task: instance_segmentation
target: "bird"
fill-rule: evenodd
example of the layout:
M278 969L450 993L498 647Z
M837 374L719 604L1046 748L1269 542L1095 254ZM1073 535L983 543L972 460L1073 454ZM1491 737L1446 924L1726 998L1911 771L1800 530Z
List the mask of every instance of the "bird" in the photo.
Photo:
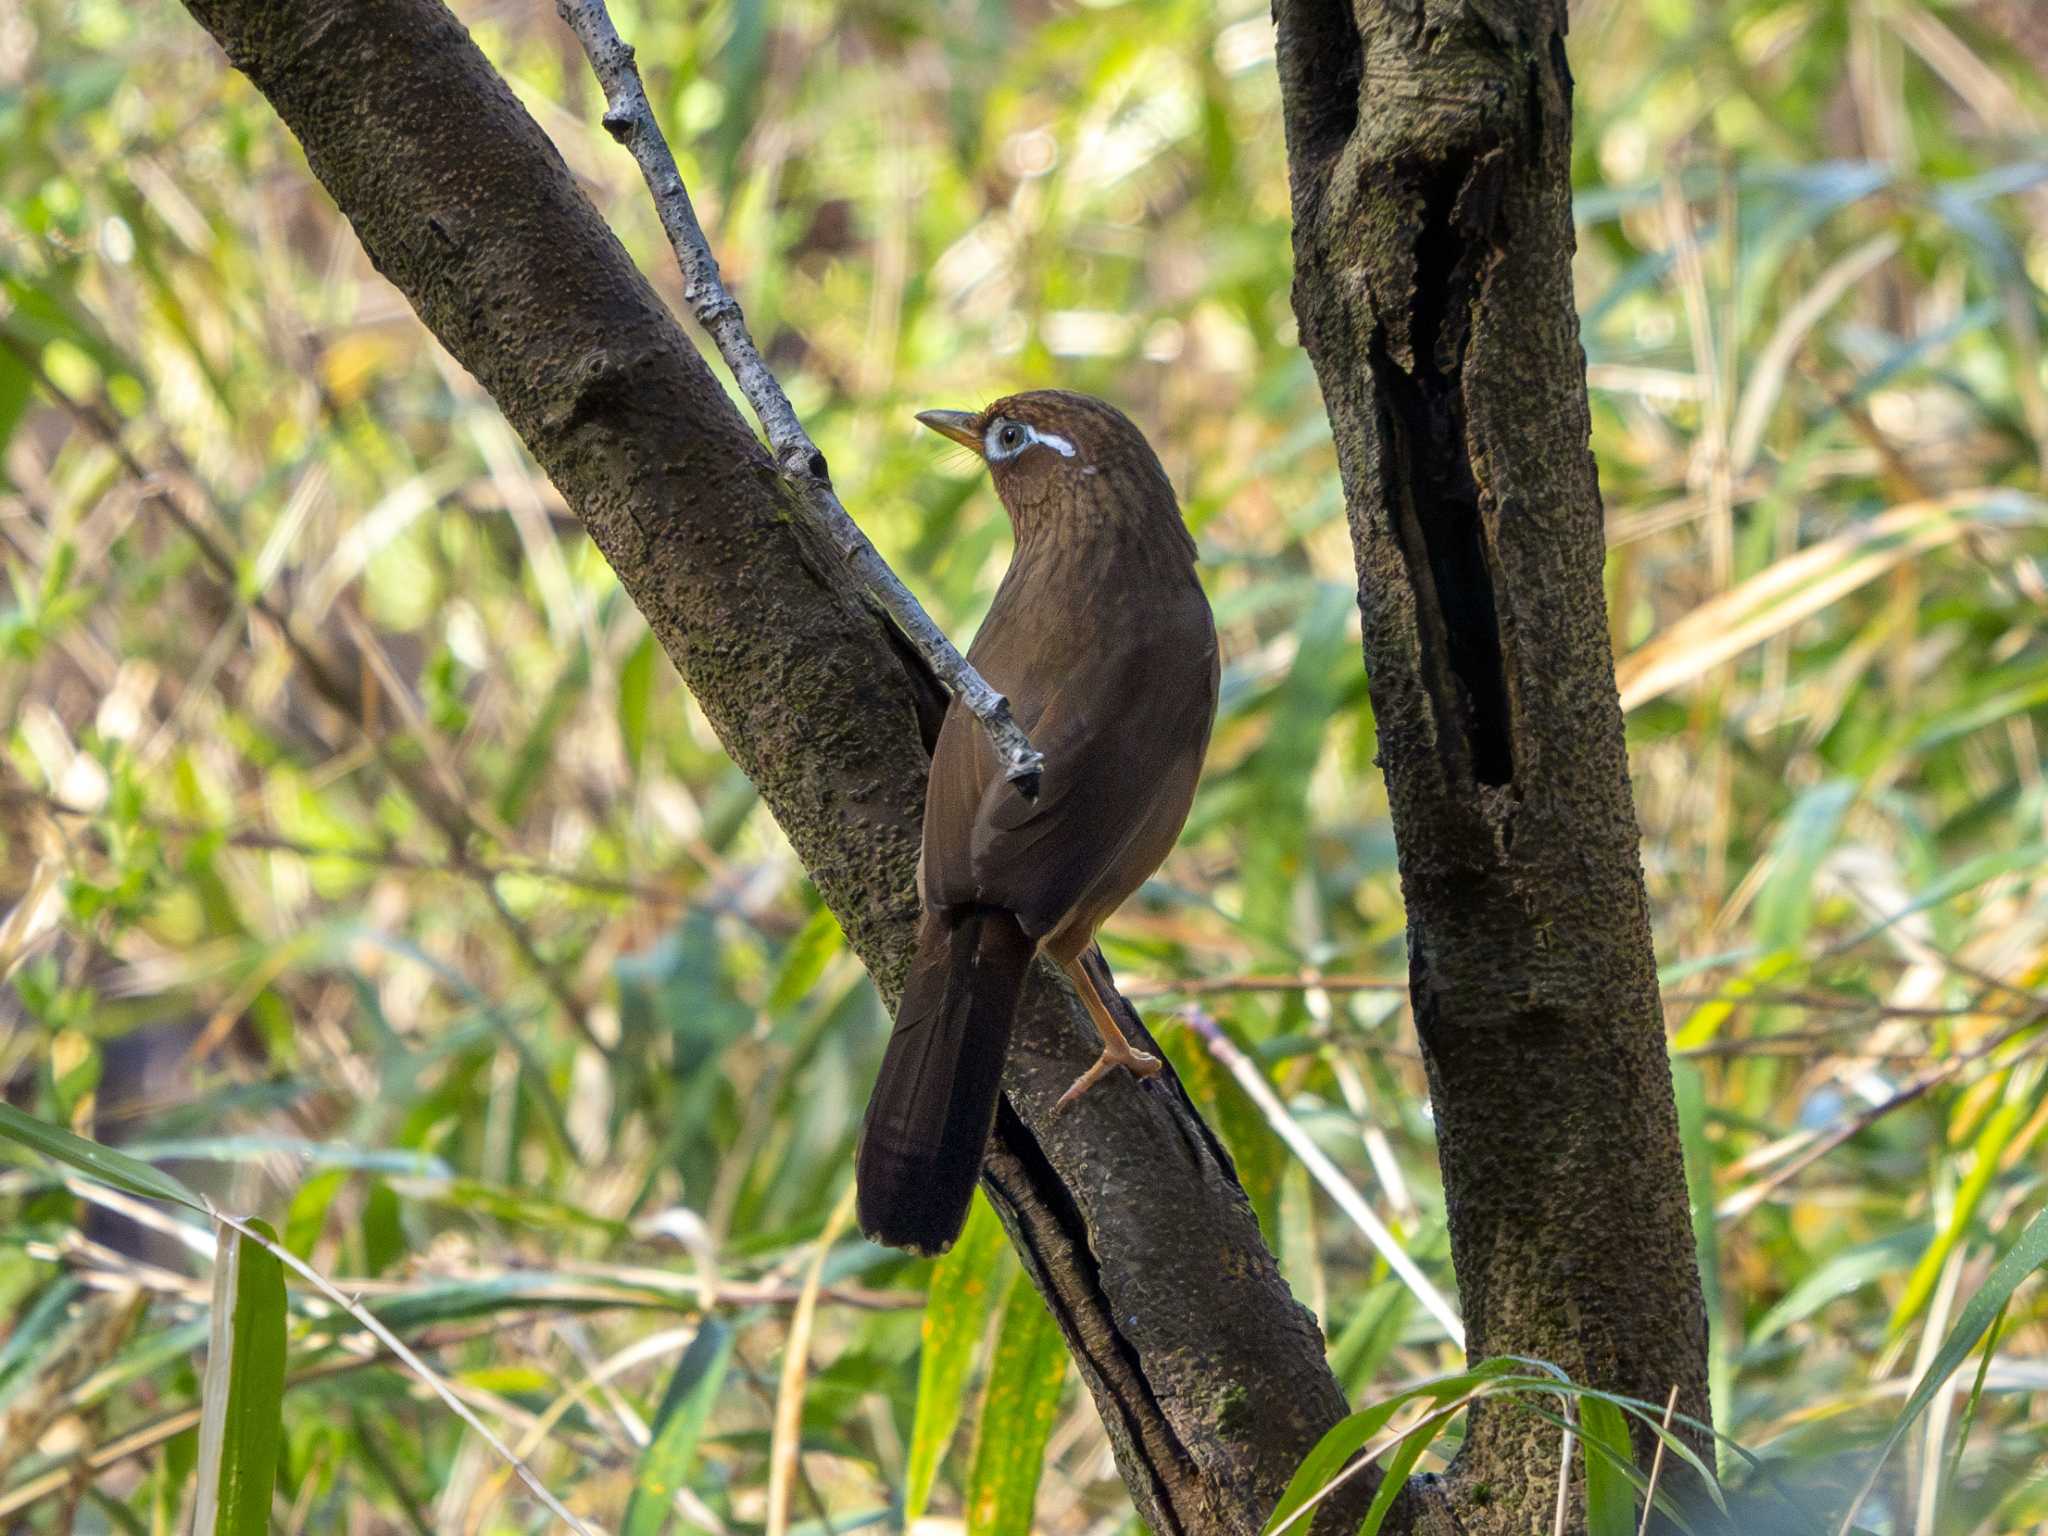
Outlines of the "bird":
M1094 943L1097 929L1159 866L1177 841L1192 804L1216 709L1221 664L1213 616L1196 569L1197 552L1162 464L1138 427L1109 402L1067 390L1037 390L1005 397L979 411L925 410L916 419L982 458L1014 531L1014 556L966 658L1000 694L1043 758L1034 792L1006 777L986 732L959 698L949 704L931 757L922 830L917 945L863 1124L856 1160L857 1218L872 1240L927 1256L946 1251L964 1226L994 1120L1014 1015L1033 959L1043 953L1063 968L1095 1022L1104 1049L1055 1107L1063 1109L1121 1065L1140 1080L1162 1070L1157 1057L1130 1044L1103 996L1109 974Z

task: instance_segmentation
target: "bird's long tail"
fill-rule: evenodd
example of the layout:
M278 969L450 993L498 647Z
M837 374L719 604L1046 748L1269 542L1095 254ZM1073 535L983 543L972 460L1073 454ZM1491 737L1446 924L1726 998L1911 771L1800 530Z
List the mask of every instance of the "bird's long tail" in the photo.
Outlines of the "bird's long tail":
M930 1256L952 1245L965 1221L997 1106L1001 1076L1017 1004L1036 945L1009 913L981 910L955 923L927 913L920 930L919 945L866 1114L857 1160L858 1216L862 1230L875 1241Z

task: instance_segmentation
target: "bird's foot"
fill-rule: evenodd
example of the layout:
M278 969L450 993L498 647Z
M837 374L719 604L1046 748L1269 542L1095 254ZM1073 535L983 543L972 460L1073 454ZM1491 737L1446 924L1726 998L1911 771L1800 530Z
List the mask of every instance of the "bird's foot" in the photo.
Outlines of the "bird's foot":
M1062 1111L1118 1066L1126 1067L1138 1080L1156 1076L1163 1068L1158 1057L1129 1045L1125 1041L1118 1044L1106 1046L1096 1061L1070 1087L1055 1104L1054 1114Z

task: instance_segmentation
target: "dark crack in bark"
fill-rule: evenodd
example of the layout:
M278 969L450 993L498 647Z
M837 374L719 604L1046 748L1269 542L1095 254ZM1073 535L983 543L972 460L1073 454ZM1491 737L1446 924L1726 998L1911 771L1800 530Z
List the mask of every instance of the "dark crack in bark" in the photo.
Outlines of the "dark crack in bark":
M1512 1352L1551 1360L1582 1381L1660 1403L1675 1383L1684 1412L1706 1416L1705 1331L1601 583L1604 537L1570 275L1570 79L1562 55L1563 0L1397 0L1354 7L1363 86L1349 138L1331 142L1341 68L1321 55L1338 31L1327 0L1279 0L1279 53L1295 221L1294 307L1330 413L1356 556L1364 648L1407 905L1412 999L1436 1116L1454 1262L1473 1358ZM1441 1489L1473 1536L1549 1529L1556 1499L1557 1433L1509 1404L1478 1406Z

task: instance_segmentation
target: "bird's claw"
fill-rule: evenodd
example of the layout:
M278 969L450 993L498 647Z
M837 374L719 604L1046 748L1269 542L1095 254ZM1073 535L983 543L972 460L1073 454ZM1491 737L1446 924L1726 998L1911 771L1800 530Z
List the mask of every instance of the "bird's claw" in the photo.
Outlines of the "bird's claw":
M1150 1053L1127 1046L1121 1050L1106 1047L1095 1062L1069 1088L1056 1103L1053 1113L1058 1114L1119 1065L1128 1069L1134 1077L1143 1080L1157 1075L1162 1069L1162 1060Z

